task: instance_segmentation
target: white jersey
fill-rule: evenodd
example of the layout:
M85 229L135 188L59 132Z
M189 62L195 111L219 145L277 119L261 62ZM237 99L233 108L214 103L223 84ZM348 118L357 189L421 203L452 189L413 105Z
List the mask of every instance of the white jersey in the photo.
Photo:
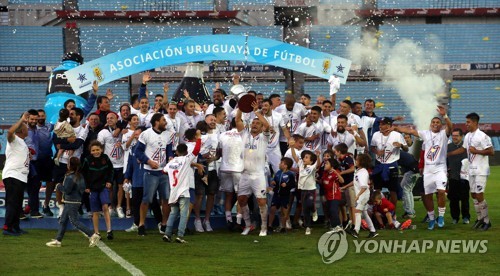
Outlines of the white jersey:
M302 160L299 160L298 164L299 170L298 181L297 188L300 190L316 190L316 164L309 165L305 166L304 165Z
M221 149L222 153L220 168L220 171L229 172L242 172L244 168L243 157L243 141L241 133L234 129L222 133L219 137L219 148Z
M264 117L268 122L270 126L270 132L271 134L269 143L268 148L270 149L274 149L279 146L279 140L280 132L282 128L286 127L286 123L281 114L275 111L271 111L271 116L264 115Z
M357 126L359 130L364 128L361 122L361 118L357 115L352 113L348 113L350 114L346 115L347 119L347 126ZM337 130L337 119L338 115L336 116L329 116L331 117L330 121L332 129L332 130L336 132Z
M2 179L10 178L14 178L27 184L29 170L30 156L29 149L24 140L20 138L16 135L14 135L14 139L11 143L7 141L7 144L5 152L6 156L6 160L5 165L2 172Z
M151 127L150 121L153 113L150 111L152 110L148 110L146 114L144 114L139 111L137 114L137 115L139 119L139 126L147 127L147 128Z
M266 165L266 154L270 136L270 132L263 132L254 137L247 129L241 132L244 146L244 172L251 174L264 174L264 170Z
M418 131L419 136L422 140L425 148L424 159L425 160L424 173L447 172L447 157L448 137L444 128L441 131L437 133L427 130Z
M473 154L469 152L469 147L472 146L479 150L483 150L493 147L492 143L491 138L482 131L478 129L476 131L466 134L464 141L463 146L467 151L469 162L469 176L482 175L490 175L489 158L487 155Z
M78 149L74 150L72 156L69 156L68 151L64 151L62 155L59 159L59 163L61 163L68 164L71 157L76 157L80 158L83 152L83 143ZM76 138L80 139L84 141L87 139L88 133L88 127L86 126L81 125L73 129L75 130Z
M337 139L333 141L337 143L333 145L335 146L338 144L342 143L346 144L348 148L348 152L352 154L354 156L355 151L356 147L356 142L355 138L352 134L347 131L342 132L344 133L337 132L336 138Z
M364 168L355 171L354 176L354 186L355 196L357 196L362 188L366 188L366 189L362 195L365 196L365 195L369 196L370 191L368 186L369 180L369 175L368 171Z
M198 122L203 120L203 117L200 115L196 113L193 115L188 116L183 112L181 111L177 113L179 114L183 117L185 126L183 127L186 129L196 128L196 126Z
M467 159L463 159L461 162L460 179L469 181L469 160Z
M140 113L140 110L138 109L136 109L130 105L130 114L136 114Z
M179 143L180 139L179 140L181 130L182 122L183 122L182 117L177 114L176 115L174 119L173 119L167 114L164 115L164 116L167 122L168 127L172 130L170 133L169 141L172 145L172 148L174 151Z
M144 164L144 169L154 171L160 171L165 166L167 162L166 149L169 143L168 137L170 137L170 131L164 131L161 133L157 133L152 127L142 132L139 138L139 142L143 143L146 147L145 150L145 154L149 159L154 161L159 164L159 169L152 169L148 164Z
M124 164L124 151L121 145L122 138L121 132L117 137L113 137L113 130L105 128L99 132L97 139L100 142L104 145L104 152L110 159L113 165L113 168L123 168Z
M247 113L242 113L242 117L241 118L243 122L245 130L249 130L251 124L254 118L256 118L256 116L254 112L251 112ZM238 108L237 108L233 110L231 116L232 118L236 118L236 113L237 115Z
M376 120L376 117L362 116L360 119L361 126L364 132L366 139L368 139L368 137L367 131L372 128ZM364 153L365 151L365 147L362 147L358 145L356 145L356 148L358 152L358 154L360 153ZM366 141L368 144L368 140Z
M124 152L124 157L123 168L124 174L127 167L128 161L129 156L131 152L131 147L132 149L134 145L137 144L137 140L133 138L132 137L135 132L134 130L127 129L129 130L124 134L122 134L121 145ZM133 141L131 142L129 147L126 146L127 142L131 139L133 139Z
M295 160L292 155L290 147L286 152L284 156L284 157L288 157L288 158L292 159L293 163L292 168L298 169L298 165L295 161ZM295 149L296 154L299 159L299 162L301 159L301 154L304 149L300 149L300 150Z
M382 156L376 155L376 160L383 164L387 164L395 162L399 160L400 156L400 148L394 147L393 144L394 142L398 142L405 146L407 144L400 133L394 131L390 132L388 136L382 135L379 130L378 132L374 133L371 143L371 146L375 146L379 150L384 150L384 154Z
M216 156L218 144L218 137L219 135L215 131L212 133L207 133L207 139L203 144L204 149L205 147L206 153L208 153L212 156ZM208 171L212 171L217 169L216 165L216 161L215 161L208 163Z
M169 161L168 164L164 167L163 171L167 173L169 178L170 190L169 204L176 203L180 196L186 197L190 197L189 188L194 185L194 183L193 172L191 168L191 163L197 158L191 151L185 156L178 156ZM192 181L193 183L189 183Z
M296 132L297 129L302 122L302 118L306 116L307 112L306 108L301 104L297 103L295 103L293 109L290 111L287 109L285 104L283 104L279 106L275 109L275 111L281 114L286 123L286 126L291 134ZM280 133L280 142L287 142L287 140L282 131Z

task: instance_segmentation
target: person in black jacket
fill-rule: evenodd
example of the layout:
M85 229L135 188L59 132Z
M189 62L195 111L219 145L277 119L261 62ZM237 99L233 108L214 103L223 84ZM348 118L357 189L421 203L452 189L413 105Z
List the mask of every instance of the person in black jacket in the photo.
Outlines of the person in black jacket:
M90 200L91 210L93 213L93 217L94 233L99 234L99 212L103 212L104 217L107 229L107 240L113 240L113 233L111 227L111 221L108 206L110 203L110 198L109 194L112 186L113 174L114 170L111 161L107 155L103 154L103 146L99 141L95 140L90 143L90 155L85 158L82 167L82 173L85 179L86 185L85 191L90 194Z

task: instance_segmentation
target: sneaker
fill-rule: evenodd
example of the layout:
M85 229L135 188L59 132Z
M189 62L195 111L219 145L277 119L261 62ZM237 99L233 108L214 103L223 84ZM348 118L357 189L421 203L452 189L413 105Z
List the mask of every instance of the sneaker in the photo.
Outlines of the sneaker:
M303 229L304 225L303 220L301 219L299 219L298 222L299 227L302 227Z
M12 230L6 229L4 230L3 231L3 235L12 236L20 236L21 234Z
M426 223L430 222L429 216L427 214L422 221L422 223Z
M318 219L318 213L316 209L312 214L312 219L315 223Z
M33 218L43 218L44 216L39 212L34 212L30 214L30 217Z
M305 231L305 235L310 235L311 233L311 228L307 227Z
M124 211L123 213L123 209L122 207L118 207L117 209L116 207L116 211L119 218L124 218L125 216Z
M428 225L428 230L433 230L435 226L435 222L437 221L433 220L429 220Z
M160 223L159 233L163 235L165 235L166 229L166 225L161 225Z
M463 218L463 224L469 224L470 222L469 218Z
M482 227L481 226L481 231L487 231L490 227L491 229L492 224L491 226L491 222L487 222L489 223L484 223Z
M246 226L242 232L241 235L248 235L249 233L252 229L252 227L250 226Z
M345 222L344 230L345 230L349 229L352 224L352 223L349 219L349 222L348 220L346 224Z
M452 224L457 224L458 222L458 220L457 219L453 219L452 222Z
M46 216L50 216L50 217L54 216L54 215L50 208L48 207L43 207L43 214Z
M335 232L339 232L343 231L343 228L340 226L335 226L337 227L333 228L334 233Z
M126 218L131 218L132 216L131 210L129 209L127 210L126 211Z
M358 239L358 237L359 237L357 232L353 229L351 229L347 228L349 229L345 230L346 232L355 238Z
M209 220L205 220L203 224L204 224L205 228L206 231L208 232L212 232L213 230L210 224L210 221Z
M61 242L57 240L51 240L51 241L46 243L46 246L51 247L61 247Z
M165 234L162 238L163 241L166 242L172 242L172 240L171 236L169 236Z
M437 221L438 225L439 228L443 228L445 224L444 219L444 217L442 216L438 216L438 217Z
M107 240L113 240L114 238L113 231L111 230L107 232Z
M177 237L175 240L176 243L186 243L188 242L184 240L183 237Z
M286 222L286 229L292 229L292 225L289 218Z
M260 233L258 233L260 234L258 235L262 237L267 236L267 229L261 229Z
M138 230L138 226L134 223L131 227L125 230L127 232L134 232Z
M144 236L146 235L145 226L143 225L141 226L139 226L138 229L138 236Z
M370 232L367 238L374 238L378 236L379 234L376 232Z
M89 239L89 247L95 247L101 238L99 234L94 233Z
M194 223L196 232L204 232L204 228L203 228L201 219L195 219Z
M476 220L472 228L475 229L481 228L484 223L485 222L481 219L482 220Z

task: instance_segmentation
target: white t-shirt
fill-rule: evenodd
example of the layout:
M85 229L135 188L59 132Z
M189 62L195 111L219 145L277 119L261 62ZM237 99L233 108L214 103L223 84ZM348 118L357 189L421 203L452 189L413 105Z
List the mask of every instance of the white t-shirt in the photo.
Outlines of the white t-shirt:
M244 159L244 171L249 174L264 174L264 170L266 165L266 154L270 136L270 132L263 132L253 137L249 130L245 130L241 132L244 146L244 151L243 155Z
M316 190L316 178L315 180L316 172L316 164L309 165L305 166L304 165L302 160L299 160L298 164L299 170L298 186L297 186L299 190Z
M347 131L342 132L344 133L337 132L336 138L334 146L338 145L336 144L344 143L346 144L348 148L348 152L354 155L356 147L356 142L355 138L352 134Z
M186 197L190 197L189 188L194 185L193 170L191 168L191 163L197 158L191 151L185 156L178 156L169 161L167 165L164 167L163 171L167 173L169 178L170 190L169 204L175 203L180 196ZM189 183L192 181L193 183Z
M166 149L169 143L170 131L166 130L159 134L155 132L153 127L142 132L139 138L139 142L143 143L146 147L145 150L145 154L149 159L154 161L159 164L159 169L152 169L148 164L144 164L144 169L152 171L160 171L165 166L167 162Z
M291 134L296 132L297 129L302 122L302 117L306 116L307 112L306 108L301 104L297 103L295 103L293 108L291 111L287 110L285 103L281 105L276 108L275 111L281 114L285 122L286 122L286 126ZM281 130L280 135L280 142L287 142L287 140Z
M104 145L104 152L110 159L113 165L113 168L124 168L124 151L121 145L122 137L121 132L117 137L113 137L113 130L109 129L102 129L98 134L97 140Z
M147 128L151 127L150 121L152 116L154 113L149 110L148 110L146 114L144 114L139 111L137 114L137 115L139 119L139 126L147 127Z
M217 152L218 142L218 137L219 135L215 131L212 133L207 133L207 140L202 144L204 145L205 149L211 156L215 156ZM208 163L208 171L212 171L217 169L216 165L216 161L215 161Z
M164 116L167 122L167 127L172 129L171 130L169 139L169 143L172 143L172 148L174 151L179 143L180 139L179 140L181 129L182 123L182 119L177 113L175 118L173 119L167 114L164 115Z
M126 146L127 142L131 139L135 131L128 129L128 131L124 134L122 134L122 141L121 139L122 146L121 144L123 151L124 149L124 163L123 161L124 174L127 167L128 161L129 156L131 152L131 148L136 144L137 144L137 140L135 139L131 142L129 147Z
M270 126L270 133L271 133L270 140L268 147L270 149L275 149L279 144L279 140L280 132L282 128L286 127L286 123L281 114L273 110L270 116L265 115L264 117L268 122ZM273 131L271 131L272 128Z
M292 168L298 168L298 164L295 161L292 155L290 147L286 152L284 156L284 157L288 157L288 158L292 159L293 163ZM301 159L301 154L304 149L300 149L300 150L295 149L296 154L299 159L300 161Z
M424 173L435 173L439 171L443 172L447 172L447 165L446 163L447 155L448 137L444 128L439 133L435 133L430 130L426 130L418 131L419 136L422 140L424 145L425 151L424 156L425 160Z
M489 156L485 155L473 154L469 152L469 147L472 146L479 150L484 150L493 147L492 142L490 137L480 130L478 128L475 132L467 133L464 139L463 147L467 150L469 162L469 175L490 175Z
M368 134L367 133L368 129L373 128L373 126L376 120L376 117L375 117L364 116L360 118L361 126L364 132L366 139L368 139ZM358 145L356 145L356 150L357 148L358 153L364 153L365 149L365 147L362 147ZM368 144L368 140L366 141Z
M64 151L62 155L59 159L59 162L64 164L68 164L70 158L72 157L76 157L80 158L83 152L83 143L78 149L74 150L73 155L69 157L68 151ZM88 133L88 127L86 126L81 125L75 128L74 127L75 134L77 139L80 139L84 141L87 139Z
M393 144L394 142L398 142L405 146L407 144L400 133L393 131L390 132L388 136L382 135L379 130L378 132L374 133L373 138L372 136L371 146L375 146L379 150L383 150L385 151L382 156L376 155L376 160L383 164L387 164L392 163L399 160L400 156L400 148L394 147Z
M14 135L14 139L11 143L7 141L6 151L5 149L6 158L5 165L2 172L2 179L10 178L14 178L27 184L29 169L30 155L28 147L24 141L16 135Z
M348 113L350 114L346 115L347 119L347 125L350 126L354 126L354 125L358 127L358 129L363 129L363 126L361 122L361 118L357 115L352 113ZM330 122L332 129L332 131L337 131L337 119L338 115L336 116L330 116Z
M222 152L221 162L220 167L220 171L229 172L242 172L244 168L243 157L243 140L240 132L235 129L233 129L222 133L219 137L219 148L221 148Z
M307 123L303 122L297 129L294 134L298 134L306 138L310 137L316 134L320 134L321 135L322 132L320 132L321 125L316 126L318 125L315 123L310 124L312 125L307 126ZM320 144L321 138L320 140L320 136L318 138L312 141L305 141L304 145L304 149L309 150L314 152L315 150L320 148Z
M357 196L362 188L366 188L366 189L362 195L363 196L367 195L368 197L370 192L369 189L368 182L369 184L369 175L368 171L364 168L355 171L354 178L353 183L354 181L354 186L355 196Z

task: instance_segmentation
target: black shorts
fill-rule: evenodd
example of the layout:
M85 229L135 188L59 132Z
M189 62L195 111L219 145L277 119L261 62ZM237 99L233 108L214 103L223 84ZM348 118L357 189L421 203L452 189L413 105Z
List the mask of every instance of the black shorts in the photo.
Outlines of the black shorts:
M271 206L274 206L279 209L279 208L283 208L287 209L290 200L290 196L288 195L282 195L274 194L272 199Z
M38 159L35 163L37 173L40 180L45 182L52 181L53 179L53 172L55 164L52 158L48 157L43 159Z
M377 174L372 176L375 190L381 190L382 188L386 188L391 192L397 192L398 190L399 171L398 168L391 168L389 174L389 179L388 181L384 181L382 177L382 174Z
M54 165L53 170L52 177L52 181L55 183L63 183L65 175L67 171L67 164L63 163L59 163L59 165Z
M195 194L198 195L214 195L218 192L219 188L219 181L218 176L216 170L211 170L213 171L208 171L208 182L209 183L205 184L202 179L203 176L200 176L196 171L195 174Z
M114 184L117 184L122 185L124 183L124 179L123 168L114 168L113 176L113 180Z

